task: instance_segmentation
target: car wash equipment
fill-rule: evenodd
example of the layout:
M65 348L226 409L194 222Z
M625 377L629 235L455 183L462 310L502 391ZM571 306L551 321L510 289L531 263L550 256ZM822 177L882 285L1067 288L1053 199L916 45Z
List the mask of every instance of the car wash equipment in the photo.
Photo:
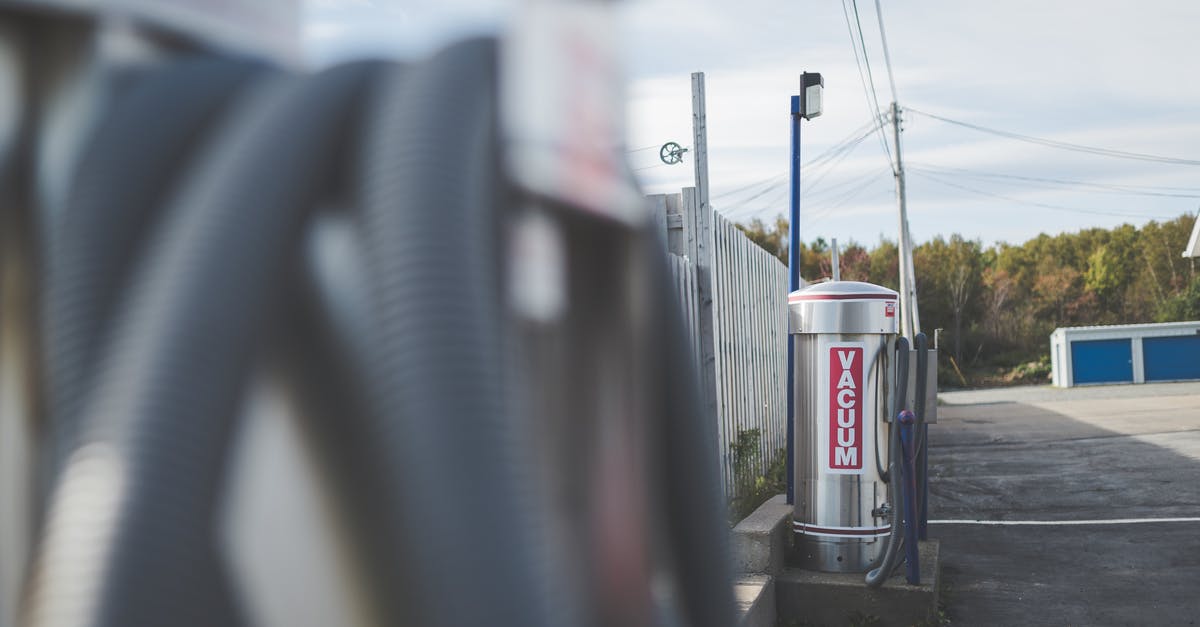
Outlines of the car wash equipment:
M889 497L887 478L897 478L897 438L886 436L892 389L887 379L892 356L889 349L897 330L897 292L863 282L839 281L812 285L789 294L789 330L795 353L795 479L796 492L794 510L795 552L799 567L827 572L864 572L881 558L901 501ZM888 471L881 462L881 449L887 449Z

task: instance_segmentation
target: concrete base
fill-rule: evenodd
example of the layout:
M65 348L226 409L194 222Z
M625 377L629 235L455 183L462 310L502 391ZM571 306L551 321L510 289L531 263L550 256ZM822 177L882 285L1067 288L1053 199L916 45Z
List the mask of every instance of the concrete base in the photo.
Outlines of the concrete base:
M780 625L798 624L835 626L868 624L883 627L906 627L923 622L936 615L938 604L938 586L941 574L938 541L932 540L920 544L921 585L914 586L906 584L903 567L881 587L873 590L864 585L864 574L824 573L787 568L775 580L776 609Z
M738 602L739 618L737 625L741 627L775 627L777 602L774 577L782 572L786 548L790 543L790 532L791 506L786 504L784 495L777 495L760 506L752 514L735 526L731 535L731 546L737 572L741 573L734 583L735 596Z
M785 495L781 494L771 498L761 505L749 516L736 525L731 536L731 548L737 573L765 573L775 575L782 573L785 553L790 544L792 506L787 504Z

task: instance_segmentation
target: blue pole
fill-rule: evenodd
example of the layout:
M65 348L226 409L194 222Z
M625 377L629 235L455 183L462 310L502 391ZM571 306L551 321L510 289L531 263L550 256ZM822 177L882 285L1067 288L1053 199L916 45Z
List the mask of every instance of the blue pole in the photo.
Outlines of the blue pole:
M918 452L917 470L920 482L919 514L918 535L920 540L927 540L928 504L928 466L927 459L928 425L923 423L920 427L921 431L921 448Z
M910 585L920 585L919 552L917 515L918 517L916 465L915 416L907 410L900 413L898 418L902 448L902 475L892 479L903 482L904 543L906 559L906 580ZM898 511L892 515L899 515Z
M801 125L800 95L793 95L790 100L791 124L791 194L789 228L789 294L800 288L800 248L799 223L800 201ZM786 338L787 346L787 503L792 505L795 501L794 470L795 430L795 415L794 382L795 372L794 349L790 334Z

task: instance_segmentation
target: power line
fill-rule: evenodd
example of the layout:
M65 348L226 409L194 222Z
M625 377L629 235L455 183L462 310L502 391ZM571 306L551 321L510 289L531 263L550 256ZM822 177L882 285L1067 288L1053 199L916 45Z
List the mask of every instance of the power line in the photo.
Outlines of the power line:
M860 62L858 51L861 38L861 27L859 28L860 38L856 40L854 32L854 27L851 22L846 2L848 0L842 0L843 13L845 18L854 56L860 79L867 100L867 104L872 113L872 122L876 123L882 118L882 112L875 94L872 77L868 88L868 79L871 75L869 63L866 54L865 42L862 43L863 58ZM887 156L890 168L894 170L892 152L881 129L878 136L882 148ZM863 64L865 60L867 66L865 74ZM855 13L857 17L857 9L855 4Z
M857 183L848 190L843 190L832 199L824 203L817 209L810 212L814 216L840 207L859 195L867 189L871 188L870 183L878 180L872 172L866 176L855 179L850 179L850 182Z
M859 186L868 184L879 179L877 171L869 171L856 177L853 176L839 182L820 189L815 189L806 193L805 197L809 204L823 202L829 198L835 196L844 192L846 188Z
M714 200L730 196L750 190L762 185L772 183L788 176L788 172L782 172L768 177L712 196L711 199Z
M816 200L812 192L806 193L805 198L811 199L809 203L819 205L818 209L801 211L802 223L809 228L866 191L872 190L879 192L878 188L872 187L870 183L878 180L877 172L868 172L856 177L852 177L820 191L828 195L827 199ZM760 195L765 196L774 189L779 189L782 193L770 198L770 200L753 207L748 204L749 200L743 201L737 206L728 210L722 210L723 214L732 219L736 216L749 217L757 217L776 203L786 198L786 188L777 187L764 190Z
M737 203L739 207L730 210L726 215L732 216L737 214L752 215L758 215L786 197L787 187L781 183L767 187L754 195ZM867 173L864 177L852 178L830 188L827 192L851 184L859 184L858 190L862 190L863 185L875 178L875 173ZM751 208L750 202L776 191L780 192L772 196L768 201L758 204L757 207ZM814 186L835 169L829 169L811 182ZM851 150L841 154L841 160L852 153ZM866 135L858 138L857 144L864 141ZM807 198L811 197L813 192L809 191L805 196ZM834 168L836 163L829 167Z
M878 122L872 121L857 128L837 143L815 157L802 164L801 169L802 176L826 165L832 168L837 157L854 148L867 137L874 132ZM770 188L787 183L785 179L790 173L782 172L722 193L711 197L715 199L724 198L756 188L762 185L768 185L775 183Z
M1200 160L1178 158L1089 146L1016 133L992 128L944 117L914 109L909 106L908 110L923 116L943 122L1002 137L1049 147L1102 156L1179 165L1200 166Z
M989 172L952 167L920 164L914 165L910 164L909 168L914 167L919 170L936 173L958 174L977 178L1022 181L1081 188L1092 193L1108 193L1128 195L1181 198L1200 198L1200 188L1181 188L1112 184L1090 182ZM1173 192L1159 190L1178 190Z
M856 129L820 154L801 165L801 175L809 173L827 166L832 167L839 157L855 147L882 126L878 120L872 120ZM756 194L741 202L746 202L760 197L780 185L787 184L786 180L780 181L788 176L788 172L782 172L712 196L713 200L727 197L753 189L763 185L769 186L764 190L757 190ZM655 163L650 165L632 169L632 173L650 169L662 167L667 164ZM657 147L656 145L626 151L631 153Z
M887 41L881 9L880 0L875 0L875 5L878 23L885 60L885 64L889 81L893 102L898 102L897 90L895 84Z
M806 192L805 196L809 205L815 204L824 206L814 212L806 209L801 214L803 220L807 221L812 213L818 214L838 208L869 187L869 183L878 180L877 172L869 172L864 175L853 177L826 188L813 192ZM738 205L724 212L729 218L738 215L758 215L786 197L787 188L781 184L764 189L754 196L730 205ZM753 207L748 203L775 191L779 192L766 201ZM816 198L819 194L824 198Z
M837 169L838 164L850 155L856 147L870 135L872 129L838 150L837 156L821 164L809 167L819 167L827 164L827 168L805 186L810 189L817 189L820 182ZM760 190L751 196L735 203L729 204L739 204L743 206L776 190L785 190L790 181L783 179ZM730 213L741 210L737 208ZM808 171L802 168L802 173Z
M861 47L863 57L863 63L870 86L870 97L874 104L874 110L877 112L882 110L877 99L877 91L873 79L873 75L864 36L857 5L857 0L851 0L854 14L855 25L858 35L858 41Z
M970 192L975 194L1028 205L1054 210L1096 215L1101 215L1121 217L1171 219L1171 216L1153 215L1101 211L1078 208L1021 199L1005 195L978 189L948 181L939 176L919 171L914 173L923 178L929 179L942 185Z
M832 216L836 210L847 204L852 200L861 196L863 192L870 190L874 191L876 196L882 192L885 193L889 190L867 185L863 185L851 191L832 203L807 214L808 219L805 225L810 229L824 220ZM802 214L802 218L806 217Z
M866 140L866 134L856 140L853 144L848 145L835 160L829 162L829 166L827 170L816 177L806 186L811 190L817 188L820 182L826 178L830 174L836 170L837 165L846 159L862 141Z
M911 339L920 330L920 326L910 232L907 215L905 174L903 165L900 135L900 111L881 8L879 0L875 0L877 19L892 96L892 100L890 112L895 150L893 173L895 181L900 223L899 240L901 297L900 301L902 334ZM860 23L859 30L860 39L863 38Z
M788 192L787 188L780 187L774 189L777 193L768 200L756 206L751 207L746 200L739 206L724 212L726 216L731 218L735 215L741 215L744 217L757 217L765 210L783 201L788 196ZM765 194L773 190L766 190Z
M762 190L747 198L742 200L739 204L745 204L757 199L773 191L780 189L784 187L784 183L778 183L780 184L773 185Z
M853 131L858 135L850 136L811 160L802 165L802 175L807 167L810 173L814 167L818 167L826 162L831 162L847 151L851 150L882 126L879 121L875 120Z

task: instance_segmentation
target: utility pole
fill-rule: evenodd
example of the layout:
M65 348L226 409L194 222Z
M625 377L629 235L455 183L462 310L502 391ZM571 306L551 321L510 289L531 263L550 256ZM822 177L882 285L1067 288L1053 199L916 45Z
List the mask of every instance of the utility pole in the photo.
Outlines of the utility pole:
M920 329L919 315L915 289L915 280L912 256L912 246L907 217L905 180L901 154L900 133L901 120L898 104L893 100L891 107L891 115L896 153L896 162L894 172L899 209L899 274L900 282L901 334L911 342Z
M712 209L709 205L709 184L707 154L707 139L705 85L705 77L703 72L695 72L691 74L692 94L694 170L695 184L698 204L703 209Z
M834 281L840 281L840 263L838 242L836 238L832 238L831 243L831 279Z
M703 71L691 74L693 127L693 149L695 190L693 203L696 247L696 274L699 305L698 322L700 341L699 368L702 383L701 387L706 419L711 421L710 434L719 459L724 452L720 450L719 428L720 416L716 387L718 365L715 358L715 336L713 304L713 237L712 230L713 214L709 199L709 184L707 154L707 137L705 83Z

